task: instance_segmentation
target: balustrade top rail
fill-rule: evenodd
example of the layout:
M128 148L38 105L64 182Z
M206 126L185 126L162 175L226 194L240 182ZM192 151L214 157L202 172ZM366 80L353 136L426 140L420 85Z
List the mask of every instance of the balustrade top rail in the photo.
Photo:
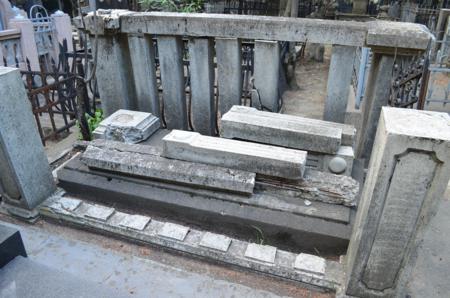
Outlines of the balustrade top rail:
M433 36L425 26L418 24L383 21L362 22L296 18L218 14L154 12L134 12L123 10L97 10L97 21L95 25L92 12L85 19L86 29L92 33L106 34L114 32L119 33L140 33L166 35L177 35L201 37L216 37L284 41L307 42L340 45L406 49L413 50L425 50ZM83 28L79 18L74 21L78 27Z

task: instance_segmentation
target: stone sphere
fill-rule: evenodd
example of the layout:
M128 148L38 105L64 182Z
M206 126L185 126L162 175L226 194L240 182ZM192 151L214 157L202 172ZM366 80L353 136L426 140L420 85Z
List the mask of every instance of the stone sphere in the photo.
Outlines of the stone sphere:
M346 171L347 165L346 160L341 157L335 157L330 160L328 167L331 172L335 174L341 174Z

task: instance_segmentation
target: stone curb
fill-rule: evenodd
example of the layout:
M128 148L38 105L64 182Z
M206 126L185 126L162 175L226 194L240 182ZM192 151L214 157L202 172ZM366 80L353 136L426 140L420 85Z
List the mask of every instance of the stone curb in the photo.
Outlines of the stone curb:
M344 268L338 262L326 260L320 257L304 254L297 254L277 249L276 247L251 243L232 238L226 236L200 230L177 224L155 220L145 216L121 212L113 208L76 199L65 195L64 191L60 191L46 201L40 208L40 213L45 217L56 219L64 222L73 224L99 232L107 232L129 240L155 245L223 263L256 271L277 277L288 279L334 291L340 286ZM324 264L316 273L317 267L307 265L318 261ZM305 261L299 265L299 255ZM270 255L265 255L266 251Z

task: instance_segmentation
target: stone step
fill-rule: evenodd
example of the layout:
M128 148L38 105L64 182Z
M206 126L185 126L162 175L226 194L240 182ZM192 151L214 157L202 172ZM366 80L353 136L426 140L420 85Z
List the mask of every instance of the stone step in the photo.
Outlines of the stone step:
M292 148L322 153L335 154L338 152L340 146L353 146L355 136L356 132L355 128L349 125L283 114L260 111L254 108L243 106L233 106L230 111L223 115L220 124L220 136L227 138L231 138L254 141L254 142L277 145Z
M59 192L44 203L40 208L40 212L43 216L100 233L105 233L143 244L160 246L164 249L173 250L208 260L259 272L273 276L305 283L331 291L336 291L342 282L343 267L340 263L309 254L289 252L270 245L249 242L225 235L214 233L189 226L152 218L146 215L125 212L103 205L95 204L68 196L63 192Z
M252 194L255 183L255 173L209 165L189 162L164 158L154 154L144 154L154 149L150 146L136 145L128 145L128 144L104 146L99 147L92 143L81 156L81 160L89 167L131 175L156 179L175 183L191 185L193 186L247 194Z
M186 131L174 130L163 138L163 156L170 158L194 162L209 164L229 168L237 169L266 175L291 179L299 179L303 177L306 161L307 153L303 151L247 142L199 135L199 133Z
M313 251L315 246L320 252L333 251L344 252L351 233L351 218L354 211L350 207L322 202L317 200L333 200L341 204L357 195L357 184L340 183L336 184L323 182L327 180L326 176L331 174L307 170L308 178L303 183L277 190L278 185L266 185L264 189L260 188L257 181L255 187L255 193L249 197L234 193L220 192L212 190L129 176L118 173L90 169L76 157L57 173L60 186L70 194L109 204L157 214L164 217L168 217L226 232L251 236L256 232L250 227L257 226L264 230L267 238L281 246L302 248ZM344 178L350 182L350 177L333 175L339 182Z

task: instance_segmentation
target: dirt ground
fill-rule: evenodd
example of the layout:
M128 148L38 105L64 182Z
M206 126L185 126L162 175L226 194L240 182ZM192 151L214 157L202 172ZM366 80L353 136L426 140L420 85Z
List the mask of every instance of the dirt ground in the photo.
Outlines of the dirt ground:
M331 52L331 47L325 47L324 62L319 62L303 59L297 61L296 72L296 78L299 89L286 91L283 96L283 105L282 112L286 114L297 115L318 119L322 119L324 106L326 95L326 90Z

